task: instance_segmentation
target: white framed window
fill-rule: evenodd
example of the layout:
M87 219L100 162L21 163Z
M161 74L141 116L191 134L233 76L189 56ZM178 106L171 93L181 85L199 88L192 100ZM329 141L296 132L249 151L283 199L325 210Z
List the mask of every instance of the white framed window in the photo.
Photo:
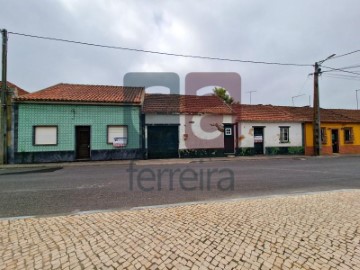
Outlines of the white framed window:
M280 127L280 143L289 143L289 127Z
M226 128L225 129L225 135L227 135L231 136L232 134L232 128L228 127Z
M56 126L34 126L34 145L57 145L57 131L58 127Z
M128 130L127 126L117 125L110 125L108 126L107 127L107 143L110 144L114 144L114 142L118 142L117 143L125 146L126 144L127 146Z

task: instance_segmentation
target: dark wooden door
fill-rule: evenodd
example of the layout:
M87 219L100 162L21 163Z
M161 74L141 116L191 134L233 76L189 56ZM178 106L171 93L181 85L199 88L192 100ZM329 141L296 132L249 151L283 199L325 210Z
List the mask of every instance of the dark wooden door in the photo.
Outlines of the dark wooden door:
M232 124L224 124L224 153L227 154L232 154L235 152L234 145L234 128Z
M338 131L337 129L333 129L332 132L332 147L333 153L339 153L339 140Z
M76 159L90 159L90 136L91 132L90 130L90 126L77 126L76 129Z
M263 127L254 127L254 148L255 154L264 154L264 140L263 131Z
M148 132L147 136L148 150L148 158L175 158L179 157L178 148L179 150L179 129L178 125L157 125L155 126L148 126L147 128Z

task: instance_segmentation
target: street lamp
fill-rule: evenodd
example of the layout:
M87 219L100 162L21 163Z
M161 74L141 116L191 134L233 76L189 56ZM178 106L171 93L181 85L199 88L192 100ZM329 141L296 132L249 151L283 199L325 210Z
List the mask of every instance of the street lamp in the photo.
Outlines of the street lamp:
M313 129L314 155L316 156L321 155L321 135L320 114L319 93L319 87L318 78L321 73L321 64L322 64L326 61L335 56L337 54L333 54L323 60L316 62L315 63L314 68L315 66L314 77L314 89L313 108L314 112L313 119Z
M300 95L292 96L292 105L295 106L294 103L294 98L297 98L305 95L306 94L302 94Z
M258 91L247 91L249 92L245 92L250 94L250 105L251 103L251 99L252 93L256 92Z
M355 89L356 95L356 100L357 106L357 110L359 110L358 101L358 95L357 94L359 90L360 92L360 89L356 90Z

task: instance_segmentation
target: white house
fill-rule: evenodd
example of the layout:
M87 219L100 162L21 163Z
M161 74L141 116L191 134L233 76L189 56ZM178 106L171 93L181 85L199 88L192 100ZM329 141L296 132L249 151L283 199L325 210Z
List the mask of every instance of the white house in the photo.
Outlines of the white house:
M261 154L304 154L304 142L303 138L304 130L304 126L301 119L294 116L288 109L291 107L266 105L252 105L236 104L231 107L236 112L238 125L238 155Z
M235 149L236 130L234 127L235 116L230 106L217 96L203 96L187 95L165 94L146 94L143 107L144 123L145 151L148 158L183 157L222 156L225 154L235 154Z

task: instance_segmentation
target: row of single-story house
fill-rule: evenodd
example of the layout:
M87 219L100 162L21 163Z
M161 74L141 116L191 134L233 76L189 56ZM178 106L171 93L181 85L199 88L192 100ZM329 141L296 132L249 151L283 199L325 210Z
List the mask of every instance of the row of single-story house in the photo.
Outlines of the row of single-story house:
M243 154L299 154L314 155L313 132L313 108L307 106L303 107L276 106L270 105L233 105L233 109L237 112L237 122L239 126L240 141L238 150ZM320 109L321 125L321 149L322 154L331 154L335 153L346 154L360 154L360 110L332 109Z
M277 154L313 154L313 145L312 124L313 110L309 107L294 107L263 105L227 104L217 96L206 96L163 94L146 94L144 87L133 87L93 85L65 84L61 83L36 92L14 95L12 107L12 145L8 154L8 163L60 162L82 160L100 160L193 157L206 157L232 155ZM322 154L340 153L360 153L360 111L349 110L321 109Z

